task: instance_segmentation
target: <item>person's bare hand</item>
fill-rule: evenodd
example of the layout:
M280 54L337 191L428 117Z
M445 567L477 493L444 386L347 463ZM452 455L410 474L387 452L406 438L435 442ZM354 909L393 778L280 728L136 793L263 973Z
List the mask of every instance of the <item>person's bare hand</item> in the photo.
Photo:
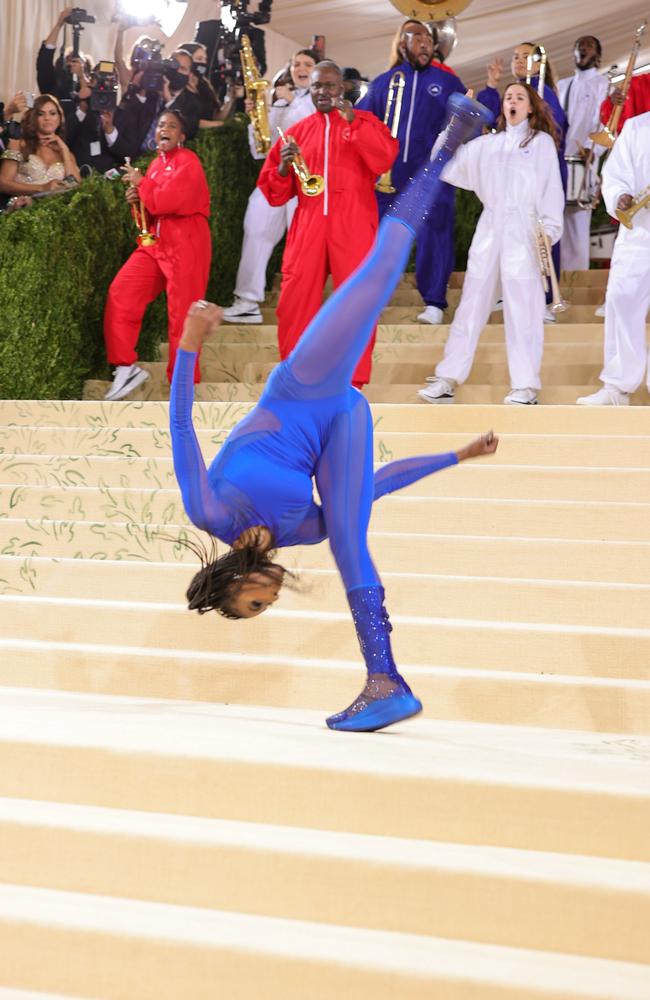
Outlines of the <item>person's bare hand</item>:
M502 76L504 68L504 62L502 58L496 57L487 66L487 86L496 89Z
M623 106L625 102L626 98L621 87L617 87L610 96L613 105L618 106Z
M633 195L627 193L622 195L618 198L616 206L617 210L623 211L627 211L632 205L634 201Z
M498 447L499 439L491 429L490 431L476 439L463 448L457 451L457 455L459 462L495 453Z
M138 191L137 187L131 187L131 186L126 189L125 194L126 202L132 205L135 204L140 200Z
M138 188L143 179L143 176L138 168L134 167L129 163L120 168L123 174L123 178L122 179L124 183L134 188Z
M244 109L247 115L251 115L255 110L256 105L253 99L247 97L244 102Z
M106 110L101 112L100 113L100 118L103 130L106 134L110 134L113 130L114 126L114 111Z
M23 91L18 91L11 99L5 109L5 115L8 117L14 114L23 114L27 109L27 100Z
M179 346L186 351L196 352L200 349L206 337L218 328L222 320L223 310L220 306L203 300L199 300L191 305L184 323L183 331Z
M336 108L343 119L350 123L354 120L355 116L352 103L348 100L341 97L334 102L333 106Z
M286 84L279 84L275 89L274 96L275 100L283 100L290 104L294 101L295 95L293 88Z
M53 191L64 190L69 186L62 180L51 180L45 183L41 187L42 191Z
M280 163L278 169L281 176L287 176L291 164L295 158L301 154L298 146L292 137L288 137L288 141L284 142L280 149Z
M71 14L75 7L73 6L67 6L60 12L58 20L61 26Z

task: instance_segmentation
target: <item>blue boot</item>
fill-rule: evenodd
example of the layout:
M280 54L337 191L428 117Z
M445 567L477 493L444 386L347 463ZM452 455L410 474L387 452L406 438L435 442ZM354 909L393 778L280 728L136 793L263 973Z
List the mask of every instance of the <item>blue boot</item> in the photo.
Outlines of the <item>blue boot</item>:
M354 588L347 595L361 649L368 671L368 678L364 689L350 706L341 712L329 717L326 721L329 728L344 731L374 731L410 717L422 711L422 704L412 693L408 685L398 672L392 654L390 642L391 623L384 606L384 590L381 586Z

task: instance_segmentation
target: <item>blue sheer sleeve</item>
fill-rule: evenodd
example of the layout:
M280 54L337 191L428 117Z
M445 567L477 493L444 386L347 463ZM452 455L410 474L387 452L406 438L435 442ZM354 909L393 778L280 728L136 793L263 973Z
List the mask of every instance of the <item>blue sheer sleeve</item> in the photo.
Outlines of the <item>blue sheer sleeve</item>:
M197 354L180 349L177 354L172 383L170 402L170 427L174 467L187 515L195 526L221 539L229 539L232 517L232 512L215 494L208 480L206 467L191 419L194 390L194 370Z
M375 501L383 496L405 488L418 480L450 466L458 463L457 453L451 452L436 455L422 456L416 456L389 463L375 473L374 480L374 497Z

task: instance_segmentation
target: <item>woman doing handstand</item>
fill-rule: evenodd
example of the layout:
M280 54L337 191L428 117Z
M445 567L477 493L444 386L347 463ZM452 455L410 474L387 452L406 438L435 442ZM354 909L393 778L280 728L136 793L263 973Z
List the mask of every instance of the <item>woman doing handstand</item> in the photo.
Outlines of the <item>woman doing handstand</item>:
M373 430L369 406L362 394L350 385L352 374L380 314L402 275L417 228L424 222L438 192L440 171L459 143L477 132L486 120L484 108L457 94L449 102L454 115L446 132L438 142L435 159L418 176L383 219L374 248L356 272L333 295L310 324L289 357L275 368L255 409L235 427L207 471L191 421L194 361L206 334L221 320L220 308L200 301L191 307L182 336L173 378L170 412L174 465L187 513L195 525L232 546L232 552L203 566L187 590L191 610L217 610L229 617L250 617L262 613L278 598L284 570L271 561L273 547L314 544L327 537L344 584L368 674L364 690L346 710L327 719L329 728L358 731L379 729L420 712L422 706L398 671L391 652L389 619L384 606L384 590L368 549L367 532L373 501L454 463L494 452L499 441L491 432L455 453L410 458L385 465L373 477ZM317 485L321 506L313 501L312 476Z

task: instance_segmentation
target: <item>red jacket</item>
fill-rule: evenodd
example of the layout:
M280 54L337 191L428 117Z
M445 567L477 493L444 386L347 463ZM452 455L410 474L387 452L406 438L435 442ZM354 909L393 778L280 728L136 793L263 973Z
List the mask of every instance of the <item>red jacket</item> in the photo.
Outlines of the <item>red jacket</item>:
M618 130L619 132L627 119L650 111L650 72L632 78L627 97L620 116ZM606 125L615 107L608 96L601 106L601 122Z
M160 250L167 242L175 243L190 236L193 231L207 232L207 222L210 212L210 197L208 185L199 157L192 151L178 147L169 153L161 153L150 163L145 176L138 189L140 197L147 211L151 229L156 232L159 238Z
M296 172L291 168L285 178L279 174L281 140L277 141L268 155L257 183L270 205L277 206L284 204L297 194L299 202L287 240L287 252L306 250L313 236L313 226L330 231L333 226L339 234L347 231L354 240L358 226L375 232L379 222L374 188L377 177L391 166L398 152L398 142L390 136L389 129L371 113L357 110L353 121L349 124L336 110L326 114L316 112L291 127L290 133L298 145L310 173L323 175L325 182L324 194L314 197L303 195Z

